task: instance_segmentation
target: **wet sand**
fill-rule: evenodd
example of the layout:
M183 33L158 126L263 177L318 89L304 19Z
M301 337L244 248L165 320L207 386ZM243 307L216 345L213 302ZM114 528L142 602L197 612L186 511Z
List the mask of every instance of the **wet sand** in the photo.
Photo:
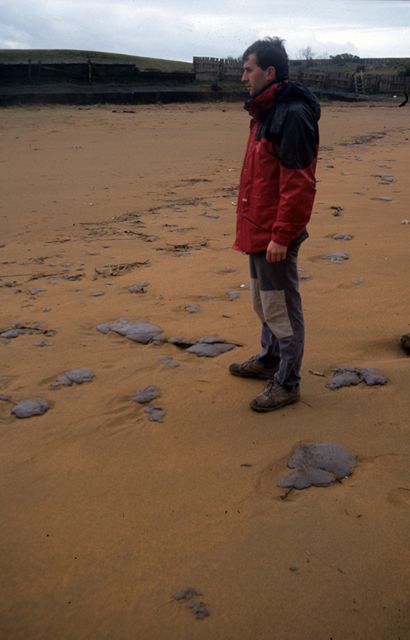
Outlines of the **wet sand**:
M0 637L6 639L243 640L388 640L410 638L410 437L409 360L399 346L399 336L410 331L409 270L410 194L408 175L410 126L408 109L389 104L323 105L318 191L307 242L302 247L300 260L307 338L303 370L302 402L274 413L254 414L247 405L264 383L230 377L226 367L251 355L258 348L258 322L250 308L246 257L231 250L235 221L235 195L247 133L248 116L239 105L176 105L143 107L52 107L3 109L1 123L0 332L18 324L55 334L26 334L0 342L0 397L1 443L1 551L2 563ZM338 442L358 457L352 477L328 487L291 492L287 497L276 485L295 446L304 441ZM198 357L167 342L143 345L95 327L122 318L159 325L165 338L218 335L238 347L214 358ZM373 367L390 381L382 387L325 388L334 367ZM150 403L167 411L161 422L153 422L132 396L149 384L160 388L161 396ZM202 621L170 594L191 585L212 614ZM46 398L51 408L42 416L18 420L9 410L22 399ZM49 388L63 372L76 368L92 369L93 381L56 389ZM334 252L347 252L349 259L337 264L321 258ZM131 293L128 287L146 282L141 293ZM336 233L352 234L352 240L333 240ZM184 306L199 305L192 314Z

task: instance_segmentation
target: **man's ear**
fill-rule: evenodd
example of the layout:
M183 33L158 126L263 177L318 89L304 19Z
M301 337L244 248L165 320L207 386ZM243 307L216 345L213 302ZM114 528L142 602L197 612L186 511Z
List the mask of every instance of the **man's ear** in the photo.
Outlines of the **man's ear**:
M276 68L273 66L269 66L266 70L267 78L269 81L273 81L276 80L277 75L276 72Z

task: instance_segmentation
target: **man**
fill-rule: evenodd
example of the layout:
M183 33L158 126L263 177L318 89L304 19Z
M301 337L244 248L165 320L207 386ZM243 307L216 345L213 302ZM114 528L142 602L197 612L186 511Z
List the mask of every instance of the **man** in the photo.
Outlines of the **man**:
M298 284L297 257L300 245L308 236L306 227L311 215L315 193L315 171L319 138L317 125L320 115L320 106L316 98L306 87L288 80L288 57L282 40L277 37L257 41L246 50L243 56L243 81L247 86L250 96L245 105L251 116L250 132L240 180L237 210L237 228L234 249L249 254L252 299L254 308L262 323L261 339L262 351L245 362L231 364L230 373L236 376L257 378L269 380L265 390L250 403L251 409L261 412L271 411L300 400L300 371L304 345L304 323Z

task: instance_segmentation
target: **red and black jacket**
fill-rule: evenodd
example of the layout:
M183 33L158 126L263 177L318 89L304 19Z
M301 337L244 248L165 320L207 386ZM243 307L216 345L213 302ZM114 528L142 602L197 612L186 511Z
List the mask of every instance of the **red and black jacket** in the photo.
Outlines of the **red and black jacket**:
M306 88L296 82L273 83L248 101L245 106L252 117L249 137L241 174L237 210L237 232L233 249L248 253L265 252L269 243L272 239L282 245L287 246L304 232L311 215L316 189L315 173L319 141L318 126L320 107L318 99Z

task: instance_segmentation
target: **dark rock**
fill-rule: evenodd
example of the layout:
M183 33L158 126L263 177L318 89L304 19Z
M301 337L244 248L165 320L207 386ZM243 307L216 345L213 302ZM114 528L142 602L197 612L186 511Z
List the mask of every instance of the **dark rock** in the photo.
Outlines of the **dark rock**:
M208 336L203 336L196 340L196 341L181 337L174 337L169 339L168 342L199 356L213 357L226 352L238 345L227 343L223 337L215 335L210 335Z
M34 343L34 346L39 347L48 347L52 346L52 343L48 342L44 340Z
M403 334L400 338L400 345L407 355L410 355L410 333L406 334Z
M149 420L155 422L162 422L163 417L166 415L166 411L162 408L157 406L155 407L147 407L143 410L148 414L149 414Z
M176 368L180 366L180 364L175 361L171 356L163 356L159 358L160 362L164 364L166 366L170 368Z
M353 371L345 370L335 375L330 382L325 385L331 389L336 389L338 388L357 385L362 382L361 376L357 373Z
M104 334L108 334L111 330L111 326L109 323L105 323L97 326L96 329L100 332Z
M195 304L187 304L189 305L185 305L184 309L189 313L196 313L200 310L200 306Z
M132 286L128 289L130 293L137 293L135 294L141 293L145 293L147 288L149 284L148 282L140 282Z
M0 395L0 401L7 402L11 401L11 400L10 396L5 395L1 394Z
M280 479L277 484L282 488L293 489L303 489L312 486L327 486L350 475L356 463L356 459L344 446L334 443L326 443L314 442L316 443L303 444L296 448L288 463L288 467L296 470Z
M91 297L100 297L105 295L105 292L101 291L97 291L93 293L92 292Z
M51 384L52 388L56 388L60 386L71 386L75 383L76 384L81 384L85 382L90 382L95 378L93 371L89 369L82 368L78 368L67 371L60 375L52 385Z
M372 174L373 177L378 177L382 183L391 184L396 182L395 178L393 176L385 174Z
M204 619L210 616L210 612L209 611L203 602L198 599L199 594L193 587L188 587L180 591L172 593L172 597L177 601L188 601L186 606L190 609L197 619Z
M125 274L133 270L144 266L148 267L152 265L148 259L144 261L138 261L126 263L122 263L114 264L112 263L104 264L102 268L94 268L95 275L94 279L100 276L105 278L110 277L117 277Z
M49 405L46 399L39 398L24 400L21 401L11 409L11 413L15 415L18 418L26 418L34 416L42 415L49 409Z
M17 338L18 336L27 334L29 335L36 334L40 334L44 335L48 337L56 335L54 330L46 330L40 327L36 326L27 326L18 323L6 329L0 331L0 338L10 339Z
M184 337L179 336L177 337L172 337L168 339L169 343L181 348L185 349L195 344L195 340L188 339Z
M219 342L211 343L197 342L197 343L188 348L187 352L195 354L198 356L209 357L214 357L221 354L234 349L236 345L231 344L227 343L217 343Z
M350 240L354 237L351 234L347 233L338 233L334 235L333 234L333 239L336 240Z
M140 343L146 344L153 341L154 339L158 338L161 331L160 327L144 322L131 323L126 319L121 319L116 322L101 324L96 327L99 332L106 334L112 331L133 341Z
M368 386L373 386L384 385L389 381L385 376L378 374L372 369L360 369L360 375L362 376L363 380Z
M334 263L341 263L349 259L349 255L346 253L333 253L322 256L322 259L327 260Z
M158 337L162 330L158 326L143 322L138 322L140 323L130 324L126 334L126 337L131 340L140 343L146 344L152 341Z
M240 293L236 291L228 291L227 294L226 294L229 300L232 301L240 297Z
M205 618L210 616L210 612L209 611L203 602L199 601L192 601L187 604L187 605L191 610L197 619L205 619Z
M332 206L329 208L333 211L333 215L337 217L341 215L343 210L344 209L340 206Z
M172 597L176 600L178 601L185 600L189 600L199 595L195 589L191 587L187 587L177 592L172 593Z
M224 268L216 272L219 274L223 274L236 272L236 269L234 268L228 267L224 267Z
M208 336L203 336L198 339L197 342L201 343L210 344L220 343L224 343L226 342L224 338L220 336L216 335L206 335Z
M0 337L6 339L11 339L16 338L23 333L20 330L11 328L4 331L0 334Z
M63 279L69 281L78 281L82 279L84 275L80 274L74 275L67 274L62 276Z
M362 368L348 367L346 368L339 368L335 369L335 375L325 386L331 389L336 389L349 386L356 385L363 382L369 386L383 385L387 383L388 381L386 377L377 373L374 369L368 368Z
M328 486L334 482L335 480L334 476L330 473L324 470L307 467L295 471L280 479L277 484L281 488L291 489L292 488L300 490L313 486Z
M147 403L161 396L161 393L158 387L152 385L141 389L137 391L136 395L131 399L141 404Z
M321 469L333 473L335 477L339 480L351 474L356 462L355 456L348 451L344 446L336 443L332 443L312 442L314 443L303 444L296 448L288 463L289 468L298 468L308 466Z

